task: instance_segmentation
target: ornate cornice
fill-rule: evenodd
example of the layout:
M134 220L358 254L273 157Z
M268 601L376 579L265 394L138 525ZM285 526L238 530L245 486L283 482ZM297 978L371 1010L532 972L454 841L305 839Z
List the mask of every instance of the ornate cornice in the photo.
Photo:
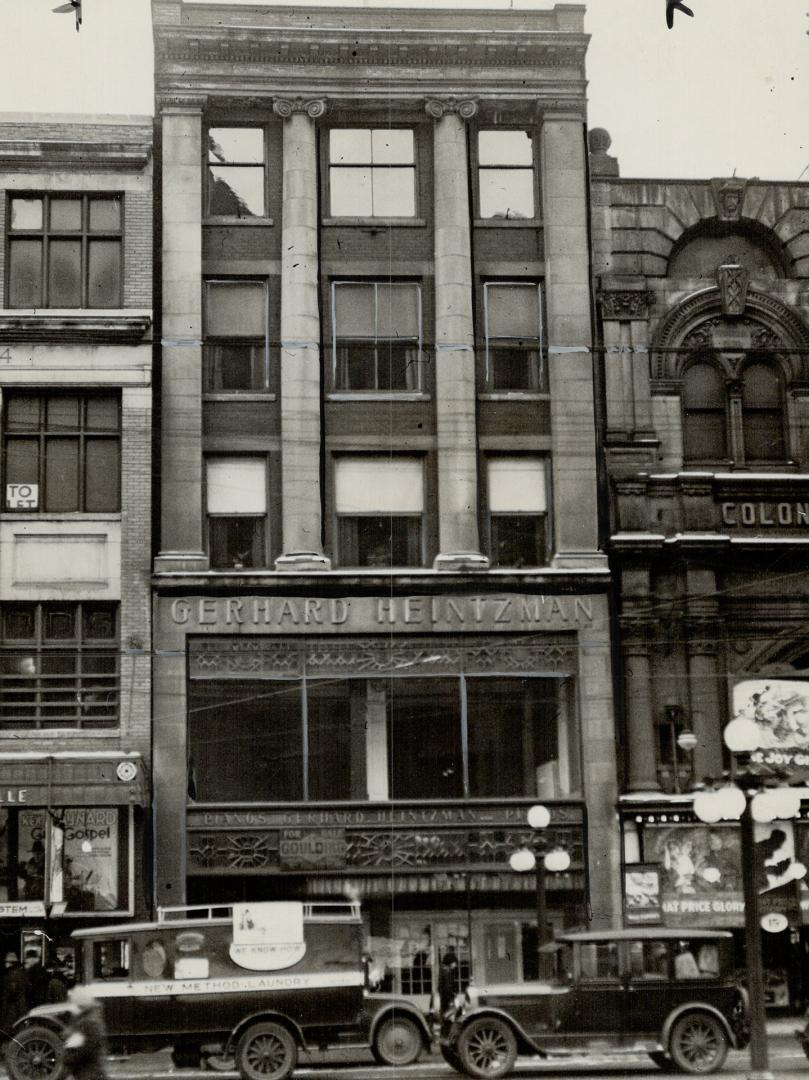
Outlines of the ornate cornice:
M600 293L599 298L602 314L605 319L624 320L631 319L642 320L648 318L650 308L654 301L654 294L647 290L617 290Z
M200 93L187 93L168 91L157 93L156 100L158 113L175 110L200 113L204 111L208 102L208 95Z
M463 120L470 120L478 113L478 102L470 98L457 99L453 97L447 98L431 98L426 101L425 108L427 115L434 119L439 119L448 114L456 115Z
M283 119L287 119L297 113L304 113L312 119L316 119L325 115L327 110L326 100L322 98L308 99L301 98L291 99L276 98L273 102L272 108L274 113Z

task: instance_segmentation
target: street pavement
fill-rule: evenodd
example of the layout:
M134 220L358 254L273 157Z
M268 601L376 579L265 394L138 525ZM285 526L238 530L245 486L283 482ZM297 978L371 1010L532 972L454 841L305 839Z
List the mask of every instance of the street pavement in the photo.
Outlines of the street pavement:
M415 1065L402 1068L381 1067L374 1062L369 1052L346 1049L324 1053L301 1054L294 1076L311 1080L401 1080L443 1080L458 1076L437 1053L426 1055ZM662 1080L666 1075L653 1066L646 1055L561 1058L545 1061L539 1059L519 1058L514 1074L525 1080L534 1076L540 1080L562 1074L572 1080L617 1080L625 1076L637 1080ZM179 1069L172 1065L168 1051L111 1060L109 1069L112 1080L214 1080L236 1080L238 1073ZM804 1025L799 1017L768 1022L768 1040L771 1069L776 1078L787 1076L806 1077L809 1072L809 1062L792 1033ZM723 1080L744 1080L750 1073L748 1052L731 1051L719 1077Z

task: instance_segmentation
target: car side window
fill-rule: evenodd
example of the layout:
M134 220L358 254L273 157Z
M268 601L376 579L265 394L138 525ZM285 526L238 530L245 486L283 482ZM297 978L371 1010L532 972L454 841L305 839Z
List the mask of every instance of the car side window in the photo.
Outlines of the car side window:
M128 937L94 942L93 949L93 979L105 981L128 979L130 974L130 946Z
M674 973L676 981L700 978L701 974L699 966L692 950L690 942L683 940L676 943L674 962Z
M667 943L660 941L637 941L629 943L629 974L634 979L667 979L669 974L669 951Z
M587 942L582 944L580 954L580 971L582 979L597 981L617 981L619 974L619 964L618 945L614 942Z

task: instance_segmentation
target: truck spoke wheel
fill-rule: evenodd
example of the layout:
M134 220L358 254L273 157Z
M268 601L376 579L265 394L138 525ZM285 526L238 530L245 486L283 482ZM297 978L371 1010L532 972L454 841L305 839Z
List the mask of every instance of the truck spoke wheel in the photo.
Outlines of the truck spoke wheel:
M465 1071L479 1080L491 1080L507 1075L513 1068L517 1054L517 1043L513 1032L507 1024L495 1018L481 1018L470 1023L461 1034L458 1045L459 1056Z
M297 1048L294 1040L287 1029L279 1024L266 1022L252 1026L241 1039L237 1048L236 1063L243 1080L284 1080L292 1074L297 1060Z
M22 1031L10 1041L7 1054L7 1062L10 1074L16 1080L57 1080L63 1075L63 1060L62 1043L56 1032L44 1027L31 1027Z
M728 1049L728 1041L722 1026L714 1016L704 1012L694 1012L681 1017L675 1024L672 1030L670 1040L670 1056L676 1067L685 1073L704 1074L713 1072L720 1068L726 1057Z
M374 1057L380 1064L392 1066L403 1066L413 1064L419 1057L422 1047L422 1035L414 1021L405 1016L392 1016L381 1023L375 1035L372 1050Z

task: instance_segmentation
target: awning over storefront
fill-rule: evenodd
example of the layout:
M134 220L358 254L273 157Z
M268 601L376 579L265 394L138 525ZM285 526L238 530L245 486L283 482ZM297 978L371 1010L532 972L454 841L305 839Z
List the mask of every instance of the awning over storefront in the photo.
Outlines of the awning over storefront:
M146 805L148 800L146 770L140 753L120 751L60 751L55 753L7 752L0 753L0 807L17 808L48 806Z

